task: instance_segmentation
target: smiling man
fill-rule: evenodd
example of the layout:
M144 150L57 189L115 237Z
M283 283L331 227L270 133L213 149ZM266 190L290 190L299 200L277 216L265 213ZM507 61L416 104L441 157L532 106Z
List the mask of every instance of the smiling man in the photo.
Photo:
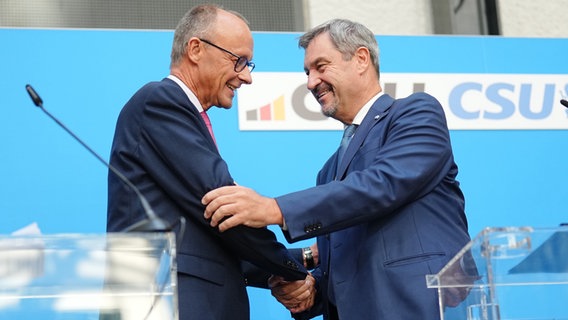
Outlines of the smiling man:
M177 255L179 319L222 320L249 320L249 303L246 290L246 284L266 285L251 282L244 270L242 261L248 261L270 274L278 275L290 281L306 279L307 272L276 239L275 235L267 229L239 228L227 233L221 233L204 220L201 199L206 192L215 188L233 184L233 180L224 161L218 152L206 112L212 107L231 108L236 89L252 82L253 38L246 20L236 12L228 11L212 5L194 7L181 20L176 28L171 55L170 76L160 81L148 83L135 93L123 108L117 122L111 153L110 163L132 182L148 200L158 217L174 227L182 216L188 222L183 230L176 226L177 244ZM112 232L122 231L146 218L135 191L122 183L116 175L109 172L107 231ZM296 304L297 310L306 309L310 301ZM305 286L309 291L314 286Z
M308 88L319 103L324 114L344 123L346 133L339 148L329 159L318 174L316 187L272 198L264 197L252 190L241 186L229 186L211 191L202 200L206 205L205 218L211 218L211 225L225 232L238 225L261 227L272 224L280 225L289 242L317 237L320 264L313 273L317 278L316 305L306 312L295 315L299 319L323 314L325 319L341 319L436 320L440 319L437 291L426 287L425 275L437 273L469 240L463 195L457 180L458 167L455 162L443 108L435 98L425 93L417 93L401 99L395 99L381 92L378 45L372 32L361 24L347 20L335 19L316 27L300 37L299 46L305 49L304 64ZM272 278L273 295L286 306L295 294L295 284Z

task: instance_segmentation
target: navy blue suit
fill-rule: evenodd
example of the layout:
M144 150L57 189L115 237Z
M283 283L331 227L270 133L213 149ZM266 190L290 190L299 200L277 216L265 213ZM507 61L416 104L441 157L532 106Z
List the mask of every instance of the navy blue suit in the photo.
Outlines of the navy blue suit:
M280 275L290 280L305 279L306 273L304 267L296 262L283 245L277 242L274 234L266 228L256 229L240 226L223 233L210 226L203 216L204 210L201 199L206 192L219 187L233 184L233 180L201 116L180 87L173 81L167 78L161 81L149 83L139 90L127 103L122 110L118 119L110 159L111 163L140 189L158 216L174 225L182 215L188 220L185 233L177 249L178 284L180 320L195 319L242 319L249 320L249 304L246 289L246 279L240 261L245 260L273 274ZM114 174L109 173L109 194L107 232L118 232L146 217L135 193L121 182Z
M427 289L425 275L437 273L469 240L466 217L464 211L464 198L456 178L458 170L454 160L444 112L439 102L426 93L416 93L407 98L396 100L387 95L381 96L373 105L355 133L341 163L337 164L336 154L332 155L318 174L316 187L276 198L287 225L286 238L291 242L317 236L320 266L315 272L319 286L317 304L310 313L301 315L308 318L322 311L325 319L339 319L436 320L440 317L436 289Z

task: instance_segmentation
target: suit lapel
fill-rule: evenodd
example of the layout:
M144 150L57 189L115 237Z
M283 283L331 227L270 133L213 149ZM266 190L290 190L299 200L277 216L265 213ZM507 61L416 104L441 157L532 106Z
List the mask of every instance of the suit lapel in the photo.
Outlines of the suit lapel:
M199 132L202 133L206 140L208 140L217 152L219 151L216 142L205 122L205 120L200 113L195 105L191 100L189 96L190 94L196 96L192 93L186 92L190 90L190 89L179 81L166 77L161 81L168 83L174 87L176 91L182 90L183 94L176 93L185 100L181 104L198 119L197 123L199 127Z
M343 157L342 162L337 165L339 166L337 173L336 180L340 180L344 177L347 168L357 151L361 147L369 132L372 128L384 118L386 117L391 106L395 100L387 94L384 94L374 103L363 120L361 124L357 129L352 139L349 144Z

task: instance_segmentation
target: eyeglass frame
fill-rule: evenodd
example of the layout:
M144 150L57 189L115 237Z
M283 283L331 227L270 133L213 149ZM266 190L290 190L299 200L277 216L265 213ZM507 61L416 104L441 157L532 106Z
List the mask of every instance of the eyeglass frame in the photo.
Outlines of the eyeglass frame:
M212 46L222 51L231 55L237 59L234 66L234 71L238 73L242 72L245 68L246 67L248 67L249 73L253 71L255 67L255 63L251 61L249 61L247 57L237 55L207 40L200 38L199 39L199 40ZM237 67L242 60L246 61L245 62L240 70L237 69Z

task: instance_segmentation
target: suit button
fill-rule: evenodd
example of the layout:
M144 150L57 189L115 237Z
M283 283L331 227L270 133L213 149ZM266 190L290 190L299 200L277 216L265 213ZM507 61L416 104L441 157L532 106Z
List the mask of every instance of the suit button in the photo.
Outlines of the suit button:
M286 261L286 265L287 265L291 268L295 270L298 270L298 265L294 261L288 260Z
M321 228L322 228L322 224L320 223L312 225L310 225L305 227L304 230L307 233L309 233Z

